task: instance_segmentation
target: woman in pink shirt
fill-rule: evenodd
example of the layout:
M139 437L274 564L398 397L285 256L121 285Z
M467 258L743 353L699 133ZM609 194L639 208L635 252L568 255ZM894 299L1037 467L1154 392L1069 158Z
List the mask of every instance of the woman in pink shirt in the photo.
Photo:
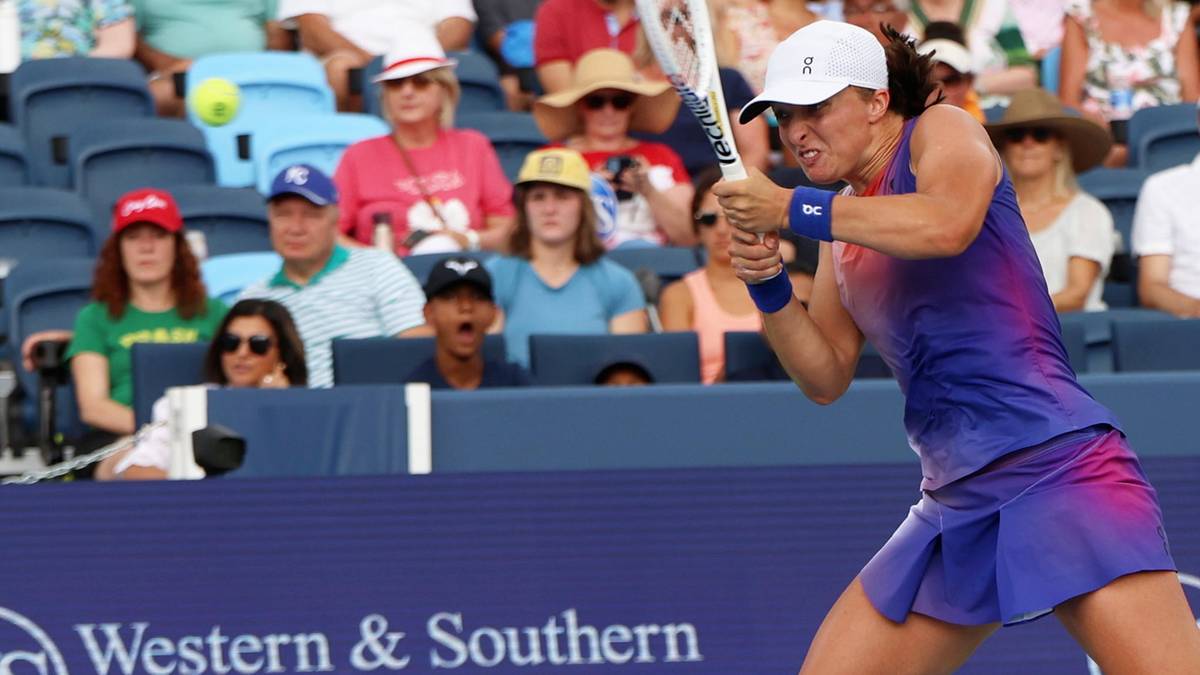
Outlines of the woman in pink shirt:
M715 168L698 175L692 211L695 234L708 255L706 266L665 287L660 300L660 316L664 331L695 331L699 337L702 383L709 384L725 379L724 336L725 332L760 331L762 327L761 318L745 286L735 275L729 256L732 230L710 189L722 176Z
M507 240L513 224L512 187L489 140L478 131L452 128L453 114L461 92L453 71L455 61L447 58L432 32L408 35L386 59L387 67L375 81L381 83L381 107L392 126L392 134L359 142L347 148L334 176L340 195L340 227L344 243L362 245L374 244L377 224L390 223L397 255L479 249L500 250Z

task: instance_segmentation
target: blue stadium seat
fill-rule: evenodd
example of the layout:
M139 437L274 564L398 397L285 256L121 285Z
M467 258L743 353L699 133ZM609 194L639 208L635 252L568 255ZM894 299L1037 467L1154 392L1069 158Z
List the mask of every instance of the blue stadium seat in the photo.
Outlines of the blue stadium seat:
M334 379L336 385L392 384L404 382L407 376L435 353L434 337L402 338L381 337L377 338L333 340L332 347ZM502 361L506 359L505 343L503 335L489 335L484 338L483 354L486 360Z
M84 196L98 217L105 219L111 216L113 206L122 193L138 188L151 187L170 189L177 186L211 184L213 180L213 163L200 132L190 124L181 120L127 118L97 122L78 129L73 137L71 155L75 190Z
M147 117L154 114L154 106L146 85L146 77L142 66L131 60L78 57L26 61L12 74L10 96L10 120L24 132L32 171L32 184L65 188L70 186L70 167L66 162L72 143L70 137L76 128L96 120L120 117Z
M530 152L546 145L548 141L537 126L531 114L519 112L493 112L487 113L464 114L457 118L456 125L461 128L476 129L487 135L496 150L505 173L511 181L515 180L526 155Z
M591 385L603 367L619 362L634 362L649 371L655 383L700 383L698 338L694 332L672 332L625 335L530 335L530 363L533 376L539 385Z
M389 127L376 116L361 114L314 114L310 115L291 115L257 131L253 143L253 159L257 176L257 187L260 193L267 194L274 177L283 169L293 164L309 163L332 177L345 150L349 145L370 138L389 134Z
M272 251L266 208L263 197L257 192L249 189L212 186L181 186L170 189L177 202L187 230L203 232L208 256L221 256L234 253Z
M786 373L778 363L773 351L760 332L731 331L724 334L726 381L758 381L787 379Z
M210 257L201 263L201 273L209 296L217 298L229 305L233 304L242 290L248 285L271 278L280 270L282 263L280 256L273 251L238 253Z
M4 281L4 312L7 317L8 357L19 362L19 350L25 339L33 333L46 330L72 329L77 314L90 300L94 263L91 258L48 258L35 264L17 266ZM78 419L73 393L70 387L59 387L58 392L58 430L67 432L76 431L74 422ZM20 386L27 395L24 417L31 427L36 416L37 375L18 367L17 374Z
M1138 168L1097 168L1081 174L1078 178L1079 185L1086 192L1103 202L1113 216L1114 226L1120 235L1127 251L1130 244L1131 231L1137 199L1142 185L1151 172Z
M503 111L507 109L505 96L500 86L500 73L491 59L482 53L471 51L459 51L447 55L458 61L455 71L462 93L457 109L458 114L469 114L498 111Z
M185 344L142 343L133 345L131 352L133 391L133 405L136 426L140 427L151 421L153 404L171 387L201 384L203 380L203 363L209 344L204 342Z
M7 187L14 187L26 185L30 182L30 172L28 162L26 145L23 137L15 127L5 124L0 124L0 188Z
M257 133L268 129L294 115L317 113L332 113L336 110L334 96L326 81L324 69L314 57L307 53L270 52L213 54L196 59L189 70L186 80L189 91L208 78L217 77L228 79L240 87L239 107L236 115L228 124L212 127L199 120L189 106L189 120L202 130L216 162L218 184L231 187L253 187L257 183L253 160Z
M362 97L364 112L382 117L382 110L379 98L380 85L371 81L383 71L383 56L377 56L369 62L363 70Z
M424 286L430 271L436 263L448 257L459 255L465 255L480 261L485 262L494 256L494 253L485 251L474 251L465 253L436 253L406 256L400 260L410 270L420 285Z
M18 262L53 257L67 257L90 258L97 254L109 230L107 223L101 223L94 218L87 204L76 193L48 188L23 187L19 188L0 188L0 257Z
M1190 163L1200 151L1200 132L1197 128L1197 112L1195 104L1184 103L1180 104L1151 107L1139 110L1129 119L1128 134L1128 164L1154 172L1182 164Z
M612 250L606 253L608 258L633 272L643 269L649 269L665 282L676 280L699 267L696 249L684 247L639 247Z
M1114 369L1119 372L1145 371L1200 370L1200 320L1184 320L1173 318L1137 318L1116 318L1112 323Z

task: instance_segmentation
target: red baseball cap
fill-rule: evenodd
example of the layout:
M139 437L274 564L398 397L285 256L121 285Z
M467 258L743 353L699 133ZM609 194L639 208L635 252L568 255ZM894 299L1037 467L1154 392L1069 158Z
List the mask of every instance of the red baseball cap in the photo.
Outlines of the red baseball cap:
M150 188L131 191L123 195L118 199L114 208L114 218L113 223L114 233L118 233L127 227L136 223L148 223L156 225L171 233L180 231L183 227L183 220L176 202L167 191Z

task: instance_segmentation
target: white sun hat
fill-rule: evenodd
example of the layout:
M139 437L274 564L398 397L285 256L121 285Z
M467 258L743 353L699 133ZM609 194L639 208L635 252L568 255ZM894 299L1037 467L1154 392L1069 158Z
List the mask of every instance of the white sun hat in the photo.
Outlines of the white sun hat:
M959 73L966 74L974 73L973 57L963 45L948 39L933 39L921 43L917 48L917 52L922 55L932 54L931 59L936 63L945 64Z
M888 89L888 72L884 49L872 33L847 23L821 20L801 28L778 45L769 59L763 91L742 109L739 119L743 125L760 114L771 104L816 105L852 85L875 90Z
M383 71L372 80L376 83L406 78L438 68L457 65L457 61L447 57L434 32L428 27L416 24L405 24L397 29L398 35L393 43L394 47L385 55Z

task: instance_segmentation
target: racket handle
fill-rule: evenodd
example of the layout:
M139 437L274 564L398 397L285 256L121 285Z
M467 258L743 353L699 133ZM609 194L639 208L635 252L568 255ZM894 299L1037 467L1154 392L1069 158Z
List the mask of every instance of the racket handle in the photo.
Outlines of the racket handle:
M728 164L721 164L720 167L723 178L727 181L735 181L747 179L748 175L740 158L735 157L734 161ZM764 241L764 235L760 233L757 235L760 242Z
M733 162L726 164L720 164L720 168L723 178L727 181L735 181L747 179L748 175L740 158L735 156Z

